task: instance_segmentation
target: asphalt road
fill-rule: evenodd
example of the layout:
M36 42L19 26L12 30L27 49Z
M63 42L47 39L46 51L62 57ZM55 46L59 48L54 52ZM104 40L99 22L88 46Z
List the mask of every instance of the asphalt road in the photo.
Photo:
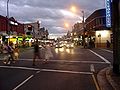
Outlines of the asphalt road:
M54 55L54 57L49 60L47 64L43 63L43 59L41 60L37 60L36 62L36 66L32 66L33 49L30 49L21 53L20 56L20 60L14 64L9 65L7 66L2 63L2 61L0 61L0 90L99 90L99 87L97 82L96 75L100 70L108 66L112 63L113 59L113 53L110 51L103 49L85 49L78 47L73 49L69 49L59 48L61 49L56 48L52 48L52 51ZM44 50L41 53L43 57L44 55Z

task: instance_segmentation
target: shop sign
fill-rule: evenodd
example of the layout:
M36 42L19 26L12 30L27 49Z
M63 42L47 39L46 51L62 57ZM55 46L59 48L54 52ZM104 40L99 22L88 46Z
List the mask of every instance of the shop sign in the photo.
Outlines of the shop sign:
M111 27L111 0L107 0L105 1L106 11L106 27Z

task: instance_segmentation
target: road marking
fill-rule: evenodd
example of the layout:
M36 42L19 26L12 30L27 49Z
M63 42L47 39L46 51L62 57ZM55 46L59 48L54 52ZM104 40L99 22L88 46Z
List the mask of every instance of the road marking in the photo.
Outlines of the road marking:
M99 86L95 77L94 72L95 74L95 69L93 64L91 64L90 67L90 71L93 73L92 76L94 82L97 90L100 90Z
M24 84L34 76L35 75L32 75L30 76L17 86L12 90L16 90Z
M92 74L92 77L95 84L97 90L100 90L99 86L96 79L94 74Z
M84 72L72 71L61 70L49 69L41 69L41 71L54 72L66 73L75 74L82 74L91 75L93 73L89 72Z
M41 72L39 71L36 72L37 74Z
M48 60L48 62L64 62L68 63L66 62L71 63L81 63L94 64L106 64L106 62L94 61L86 61L74 60ZM32 62L34 60L32 59L18 59L21 61L28 61ZM36 62L40 61L39 62L43 60L36 59ZM0 58L0 60L1 60L1 59Z
M95 69L93 64L90 65L90 70L93 72L95 72Z
M100 49L111 53L112 53L114 52L106 49Z
M88 50L100 58L107 63L110 64L110 62L106 59L100 55L95 52L91 50Z
M92 61L85 61L73 60L48 60L51 62L64 62L77 63L97 63L95 64L99 63L97 64L101 63L104 64L105 62Z
M9 66L0 66L0 68L8 68L19 69L26 70L39 71L37 72L35 73L37 73L40 71L49 72L55 72L64 73L77 74L84 74L91 75L93 73L89 72L84 72L74 71L62 70L48 69L43 69L33 68L23 67Z
M30 70L35 71L39 71L41 69L35 68L22 67L12 66L0 66L0 68L8 68L17 69Z

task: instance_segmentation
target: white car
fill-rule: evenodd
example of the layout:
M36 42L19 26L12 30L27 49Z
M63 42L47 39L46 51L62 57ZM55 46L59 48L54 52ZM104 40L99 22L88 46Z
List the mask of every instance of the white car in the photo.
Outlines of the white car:
M58 43L54 46L57 48L62 48L64 46L60 43Z
M74 43L66 43L66 48L74 48Z

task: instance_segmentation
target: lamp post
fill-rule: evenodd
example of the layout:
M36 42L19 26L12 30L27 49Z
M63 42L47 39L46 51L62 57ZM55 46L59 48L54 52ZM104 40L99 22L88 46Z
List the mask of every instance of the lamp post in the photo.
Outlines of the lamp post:
M83 34L83 45L85 49L85 30L84 17L84 11L83 10L81 11L82 15L82 22ZM71 6L70 10L75 13L76 13L77 9L75 6Z
M9 4L8 6L9 0L7 0L7 32L9 37L8 38L8 44L10 41L10 34L9 21Z
M82 15L82 22L83 34L83 45L85 49L85 29L84 16L84 11L83 10L81 11ZM77 12L75 11L77 11L75 6L71 6L70 10L75 13Z
M66 35L68 39L70 37L69 33L70 35L69 26L69 25L66 21L64 24L65 28L69 31L67 31L67 35Z
M85 33L84 20L84 11L81 11L83 15L82 18L83 18L82 22L83 26L83 45L85 49Z
M8 7L9 0L7 0L7 18L9 18L9 5Z

